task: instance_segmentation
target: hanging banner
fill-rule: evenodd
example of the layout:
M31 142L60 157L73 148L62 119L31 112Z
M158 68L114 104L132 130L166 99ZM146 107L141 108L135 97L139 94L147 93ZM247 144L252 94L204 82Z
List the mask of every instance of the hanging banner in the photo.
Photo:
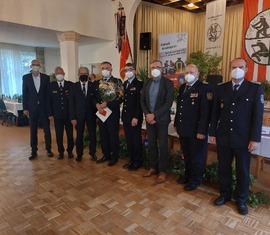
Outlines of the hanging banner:
M270 80L270 0L244 0L244 9L243 32L242 56L248 63L248 71L245 77L249 80L258 81Z
M159 35L159 57L163 64L163 75L168 78L169 78L174 82L175 86L178 86L180 82L181 84L184 77L184 73L186 65L187 55L187 33L185 32L180 32L182 33L166 34Z
M225 16L226 6L226 0L217 0L206 4L206 16L205 37L205 52L209 52L212 55L216 53L221 56L222 56L223 45L224 29Z

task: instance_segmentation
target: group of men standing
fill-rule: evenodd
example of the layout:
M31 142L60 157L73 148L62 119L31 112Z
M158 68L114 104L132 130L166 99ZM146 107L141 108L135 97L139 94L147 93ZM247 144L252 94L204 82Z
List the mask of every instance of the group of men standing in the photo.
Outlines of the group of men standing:
M143 165L141 129L144 113L145 118L150 156L150 169L144 171L143 177L148 177L157 174L156 183L162 183L167 180L168 160L168 126L171 121L170 110L173 102L174 90L173 82L163 76L162 62L156 59L150 64L151 78L143 82L137 79L134 64L126 63L125 70L126 80L123 85L124 94L111 101L104 100L99 90L99 81L91 82L88 69L82 66L78 71L79 81L74 84L64 79L64 70L60 67L55 68L55 73L57 81L50 83L48 76L39 72L40 64L38 60L32 60L32 72L23 77L23 105L24 113L30 118L31 147L32 151L29 160L37 158L37 135L38 121L40 121L44 130L46 150L49 157L53 156L51 149L51 137L49 120L54 120L58 150L58 159L63 159L65 150L63 144L63 131L66 130L68 143L67 148L68 158L73 158L73 126L76 130L76 161L81 162L83 154L83 134L86 125L89 135L89 153L92 160L101 163L108 161L108 166L113 166L118 162L119 152L119 131L120 105L123 101L122 118L130 161L122 166L131 171L137 170ZM185 175L178 179L178 183L184 184L184 190L190 191L196 189L202 182L205 169L208 141L217 145L217 152L219 163L220 195L213 203L218 206L225 204L233 196L237 203L238 212L243 215L249 213L246 204L249 186L249 172L251 152L257 148L260 141L263 111L263 97L261 85L247 81L244 77L247 70L247 62L241 58L236 58L230 63L231 81L219 85L213 90L210 85L199 80L199 72L197 66L192 64L187 66L185 72L185 83L178 89L177 104L177 109L174 122L174 127L178 134L185 162ZM121 80L112 76L112 64L106 61L101 63L102 77L101 81L113 83L118 87ZM99 126L103 158L97 159L96 152L96 129L97 119ZM237 184L232 196L231 176L232 162L235 157ZM110 109L111 113L105 122L96 117L96 112L103 113L106 108Z

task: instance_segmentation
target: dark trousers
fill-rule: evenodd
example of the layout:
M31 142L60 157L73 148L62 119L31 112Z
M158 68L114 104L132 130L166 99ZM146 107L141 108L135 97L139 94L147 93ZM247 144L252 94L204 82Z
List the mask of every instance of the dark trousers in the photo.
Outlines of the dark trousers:
M123 124L127 146L128 155L133 162L136 163L141 164L142 162L142 146L141 127L141 123L136 126L132 126L130 122L128 123L123 123Z
M199 184L202 182L205 169L206 160L207 148L207 138L200 140L202 139L198 139L195 137L190 138L188 137L183 137L179 136L182 153L183 152L185 164L185 176L189 181L189 183L194 184Z
M98 120L100 133L101 145L103 156L107 159L115 160L117 161L119 157L119 147L120 149L119 142L119 123L120 113L118 112L112 112L111 114L105 122L102 122L100 119Z
M74 145L73 130L73 126L70 121L69 119L54 119L55 127L56 139L58 148L58 152L62 154L65 151L63 143L63 140L64 128L67 136L67 152L70 153L73 151Z
M84 134L85 126L86 125L89 135L89 153L92 157L96 152L96 119L94 118L88 118L84 119L78 119L77 121L76 132L77 130L76 147L76 152L78 156L82 156L83 154L83 138Z
M150 160L151 168L165 173L167 172L168 164L168 124L160 124L156 123L151 125L147 124L146 124L148 140L148 143L150 155Z
M241 202L246 202L247 198L248 198L249 186L250 183L249 180L250 167L251 153L246 150L248 149L242 149L232 148L224 146L220 146L218 143L217 148L217 152L219 164L220 191L220 195L226 197L231 197L232 193L232 187L231 183L232 179L232 163L235 156L236 178L237 182L234 194L236 201Z
M44 109L39 106L38 106L33 110L29 110L29 114L30 134L30 145L33 153L36 153L38 149L37 144L38 146L38 136L37 134L38 130L38 126L40 120L40 122L44 132L45 143L45 147L47 151L51 151L51 138L50 123L48 118L45 112L44 113Z

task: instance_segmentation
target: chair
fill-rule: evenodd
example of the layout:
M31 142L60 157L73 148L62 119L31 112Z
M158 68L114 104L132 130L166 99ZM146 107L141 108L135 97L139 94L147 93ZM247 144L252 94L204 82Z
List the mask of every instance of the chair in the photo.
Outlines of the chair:
M6 121L7 125L7 126L12 122L13 114L13 113L8 112L6 108L6 106L3 100L1 98L0 100L0 117L3 119L2 124L3 125Z

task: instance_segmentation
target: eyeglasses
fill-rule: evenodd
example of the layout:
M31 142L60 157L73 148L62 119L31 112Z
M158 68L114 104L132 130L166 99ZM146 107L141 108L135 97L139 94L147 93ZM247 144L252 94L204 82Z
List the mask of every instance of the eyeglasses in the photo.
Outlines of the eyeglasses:
M40 66L40 64L31 64L31 66Z
M158 69L162 69L162 67L158 66L154 67L151 67L151 70Z
M131 68L128 68L130 69L126 69L123 71L127 72L131 72L135 69Z

